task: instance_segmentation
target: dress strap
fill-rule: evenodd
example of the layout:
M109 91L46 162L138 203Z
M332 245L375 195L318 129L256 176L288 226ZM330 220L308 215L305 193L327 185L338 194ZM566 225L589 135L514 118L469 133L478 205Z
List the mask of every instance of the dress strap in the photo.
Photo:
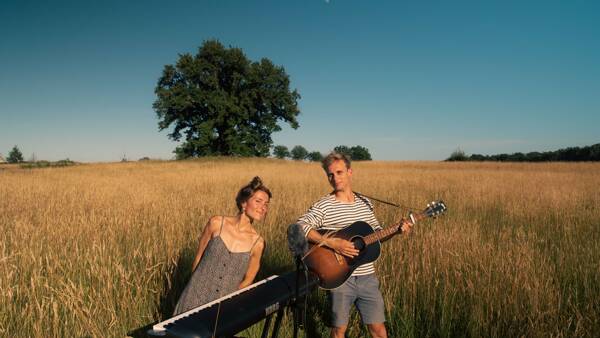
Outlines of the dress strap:
M257 238L255 241L249 251L250 252L252 252L253 247L255 246L257 242L261 239L261 237L259 234Z
M222 216L221 227L220 225L219 237L221 234L224 222L225 216Z

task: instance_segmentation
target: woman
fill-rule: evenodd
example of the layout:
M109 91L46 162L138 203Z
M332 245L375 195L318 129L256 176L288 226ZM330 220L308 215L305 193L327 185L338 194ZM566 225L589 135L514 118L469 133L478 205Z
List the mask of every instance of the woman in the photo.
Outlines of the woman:
M192 267L192 276L179 299L174 311L176 315L219 298L239 289L246 287L252 283L259 269L261 256L265 246L264 240L255 229L253 223L262 220L266 215L270 199L272 195L269 189L264 185L259 177L255 177L252 181L238 192L236 202L239 211L236 216L213 216L206 225L200 238L196 255Z

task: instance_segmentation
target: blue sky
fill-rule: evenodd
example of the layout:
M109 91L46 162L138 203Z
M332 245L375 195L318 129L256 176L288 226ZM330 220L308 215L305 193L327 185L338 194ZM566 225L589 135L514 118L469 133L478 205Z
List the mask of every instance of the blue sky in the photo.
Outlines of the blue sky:
M19 146L26 158L56 160L66 158L84 162L135 159L145 156L168 159L177 144L167 139L167 132L159 132L152 104L155 99L154 88L164 66L176 62L179 53L195 52L204 40L215 38L227 46L240 47L253 61L266 57L285 68L291 79L291 86L301 92L299 129L284 128L273 135L274 143L327 152L337 145L365 145L376 160L442 160L458 147L466 152L487 154L553 150L569 146L584 146L600 142L600 5L594 1L312 1L193 1L3 1L0 7L0 153L5 157L14 144Z

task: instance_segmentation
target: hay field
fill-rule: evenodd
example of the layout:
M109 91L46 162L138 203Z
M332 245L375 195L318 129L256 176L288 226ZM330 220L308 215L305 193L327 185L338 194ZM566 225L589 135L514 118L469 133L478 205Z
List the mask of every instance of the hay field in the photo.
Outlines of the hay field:
M95 164L32 170L5 166L0 169L0 336L27 337L124 336L135 328L168 317L188 277L198 235L210 215L235 212L234 196L240 186L259 174L274 193L268 218L258 228L268 242L259 278L291 269L291 258L285 245L285 228L315 200L330 189L318 164L264 159L207 159L198 161ZM375 162L355 163L354 190L420 209L432 199L443 199L451 209L444 217L419 224L410 236L395 238L385 244L377 268L386 302L390 337L453 336L564 336L591 337L600 331L600 165L581 163L517 164L483 163ZM309 337L325 332L324 292L315 292L311 297ZM376 204L377 217L385 225L399 219L406 212ZM366 335L354 313L348 333L349 338ZM286 319L281 336L289 336L291 321ZM244 336L259 337L260 328L251 328Z

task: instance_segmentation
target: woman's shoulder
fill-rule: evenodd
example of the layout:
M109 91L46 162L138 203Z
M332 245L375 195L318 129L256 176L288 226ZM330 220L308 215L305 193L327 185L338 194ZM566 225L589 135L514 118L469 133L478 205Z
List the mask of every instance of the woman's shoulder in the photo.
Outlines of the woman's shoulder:
M208 222L207 225L212 232L220 233L223 227L229 227L234 226L237 222L237 217L235 216L219 215L215 215L211 217L210 217Z
M262 236L258 235L253 246L252 251L262 252L264 249L266 245L266 242Z
M237 218L236 216L218 215L214 215L209 218L209 224L216 224L220 226L223 223L231 225L236 223Z
M258 232L256 228L252 227L248 233L247 234L248 236L252 238L253 243L253 247L259 246L260 245L261 247L264 246L265 241L261 234Z
M220 215L215 215L211 217L210 217L207 223L207 228L212 232L219 232L223 223L228 221L227 220L228 216Z

